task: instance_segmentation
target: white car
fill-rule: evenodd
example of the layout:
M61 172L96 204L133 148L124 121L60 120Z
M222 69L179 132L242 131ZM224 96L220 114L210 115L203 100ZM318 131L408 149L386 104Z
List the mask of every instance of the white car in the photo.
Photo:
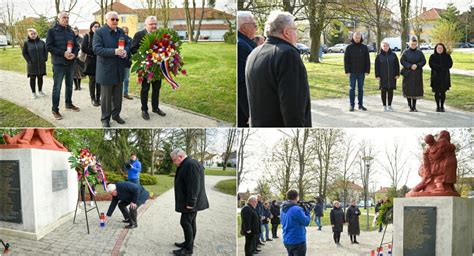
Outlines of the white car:
M346 48L349 45L347 44L337 44L331 47L329 47L327 51L330 53L336 53L334 52L344 53Z
M432 48L431 44L429 43L421 43L419 47L421 51L422 50L431 50Z
M0 35L0 46L6 46L8 45L8 41L6 36L4 35Z

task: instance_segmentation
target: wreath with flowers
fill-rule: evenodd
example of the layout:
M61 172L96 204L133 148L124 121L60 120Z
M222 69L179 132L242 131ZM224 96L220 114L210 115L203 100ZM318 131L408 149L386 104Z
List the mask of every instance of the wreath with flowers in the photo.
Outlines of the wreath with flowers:
M107 182L105 172L102 167L95 154L92 154L89 149L80 149L78 153L73 153L72 156L68 159L71 165L71 168L76 170L78 180L84 180L90 192L95 196L96 194L94 189L95 185L101 183L103 186L105 192L106 190Z
M137 73L138 79L138 83L140 84L145 80L152 82L161 79L165 80L175 89L179 87L179 84L173 79L172 75L176 76L180 73L186 76L186 71L182 67L184 64L183 58L181 52L182 43L176 31L172 29L162 28L154 32L146 34L142 40L139 49L132 57L134 63L131 71Z

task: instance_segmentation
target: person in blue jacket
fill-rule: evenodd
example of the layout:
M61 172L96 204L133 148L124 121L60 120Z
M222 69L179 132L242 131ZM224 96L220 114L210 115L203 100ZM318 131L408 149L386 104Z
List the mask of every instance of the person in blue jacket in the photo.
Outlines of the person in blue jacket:
M288 256L302 256L306 255L307 246L306 245L306 228L310 223L310 209L305 210L298 205L299 196L296 190L291 189L286 193L287 201L283 202L281 209L281 222L282 226L283 242L286 248L287 248Z
M143 186L127 181L119 182L115 184L109 184L106 191L112 195L112 200L106 215L107 216L106 220L111 217L117 205L122 213L124 218L123 222L128 223L127 229L132 229L137 227L137 208L144 204L149 197L149 193L145 190ZM128 211L127 206L130 206Z
M315 222L317 226L319 231L321 231L322 227L321 223L321 219L324 215L324 203L322 199L318 197L316 205L314 209Z
M126 164L126 168L128 172L128 181L135 183L140 185L140 174L142 170L141 166L141 162L138 159L136 153L132 153L130 157L130 160L128 164Z

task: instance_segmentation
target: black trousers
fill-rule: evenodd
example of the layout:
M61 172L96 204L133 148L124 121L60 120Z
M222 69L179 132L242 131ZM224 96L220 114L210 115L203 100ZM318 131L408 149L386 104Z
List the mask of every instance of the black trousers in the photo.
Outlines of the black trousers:
M416 103L417 99L413 98L407 98L408 106L411 107L409 108L413 110L416 109Z
M254 254L252 253L256 251L256 246L258 238L258 235L254 234L246 234L245 237L245 256L251 256Z
M444 104L446 97L446 96L445 92L435 92L435 100L438 108L444 108Z
M277 233L278 227L279 224L277 222L276 224L272 224L272 237L275 238L277 237Z
M384 106L386 106L387 104L387 100L388 98L388 106L391 106L393 98L393 90L388 90L382 89L381 92L381 97L383 105Z
M123 215L124 219L129 220L131 225L136 225L137 223L137 211L139 206L137 204L137 208L135 209L128 209L127 207L130 203L122 201L121 200L118 204L118 206Z
M151 101L152 109L155 110L159 108L159 98L161 86L161 80L158 80L151 83L152 90ZM150 88L150 83L145 81L143 81L141 87L141 92L140 94L142 107L141 108L142 111L148 111L148 96Z
M187 249L192 251L193 249L195 236L197 231L196 226L196 222L197 212L190 212L188 213L182 213L181 216L180 223L183 230L184 235L185 239L184 245L183 247Z
M96 83L95 76L89 76L89 91L91 100L100 101L101 89L100 85Z
M42 75L38 76L34 75L31 75L30 78L30 86L32 93L34 93L36 92L35 88L36 80L38 81L38 91L42 92L43 81L43 77Z
M340 239L340 236L341 232L335 232L334 231L333 236L335 243L339 243Z
M106 121L110 121L111 116L113 118L119 117L121 111L122 105L122 88L123 84L121 81L119 84L113 85L101 85L101 109L102 113L101 120L102 122Z

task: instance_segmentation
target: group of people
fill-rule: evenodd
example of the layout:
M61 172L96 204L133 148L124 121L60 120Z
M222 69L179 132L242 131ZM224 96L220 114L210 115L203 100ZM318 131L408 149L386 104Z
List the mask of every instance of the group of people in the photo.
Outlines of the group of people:
M311 106L309 86L306 69L296 45L297 37L295 19L289 12L275 11L270 14L266 22L264 32L267 37L266 41L259 46L255 42L261 40L256 38L257 25L252 13L247 11L239 11L237 15L238 21L238 123L239 127L311 127ZM381 49L375 60L375 77L378 81L382 99L383 111L392 111L393 92L396 88L397 80L402 75L402 89L403 95L407 100L410 112L417 112L416 102L424 96L423 79L423 67L426 63L423 52L418 49L418 39L413 35L410 39L409 48L403 52L399 61L397 55L391 51L389 43L385 41L381 41ZM365 77L370 74L371 62L368 48L363 42L362 34L358 32L353 32L351 43L346 49L344 55L344 71L349 79L349 111L355 111L355 98L357 87L358 111L368 111L363 102ZM446 97L446 91L451 87L450 70L453 64L452 60L443 43L438 43L435 47L434 53L430 56L429 63L431 70L431 88L435 95L437 112L445 112L444 104Z
M122 105L122 98L133 99L128 92L129 81L132 55L137 52L144 36L157 30L157 18L149 15L145 20L145 28L134 35L133 39L128 36L128 27L118 27L119 18L117 12L111 11L105 15L106 23L102 26L96 20L90 24L89 32L82 39L77 28L72 29L69 23L69 13L65 12L59 13L57 22L47 33L46 44L39 38L36 29L28 29L28 37L23 46L22 53L27 63L27 74L30 79L30 85L33 98L46 95L43 91L43 77L46 73L46 63L49 51L51 58L54 83L52 93L52 114L55 119L59 120L64 117L59 111L59 106L62 83L64 79L66 88L65 99L65 108L70 111L79 112L80 108L74 105L72 101L73 89L73 82L76 90L81 90L81 78L86 75L89 77L89 90L92 106L101 107L101 121L103 127L110 127L110 118L120 124L126 123L120 116ZM151 98L152 112L162 116L166 115L159 107L159 98L161 86L161 79L153 82L144 80L140 86L141 110L143 119L150 120L148 109L148 95L151 87L152 93ZM123 46L119 45L119 41L124 42Z
M184 238L185 242L177 242L173 244L180 249L173 250L173 255L193 255L194 241L196 237L197 229L196 220L198 212L209 208L209 203L206 194L204 168L199 162L186 155L184 151L180 149L175 149L170 154L172 161L177 167L176 173L174 179L175 205L175 211L181 213L180 224L183 230ZM128 172L128 180L107 185L107 192L112 195L112 200L106 215L106 222L110 219L116 207L118 206L123 216L122 222L129 224L124 228L132 229L137 227L137 209L146 202L150 195L140 183L141 164L134 152L130 158L129 162L125 165Z

